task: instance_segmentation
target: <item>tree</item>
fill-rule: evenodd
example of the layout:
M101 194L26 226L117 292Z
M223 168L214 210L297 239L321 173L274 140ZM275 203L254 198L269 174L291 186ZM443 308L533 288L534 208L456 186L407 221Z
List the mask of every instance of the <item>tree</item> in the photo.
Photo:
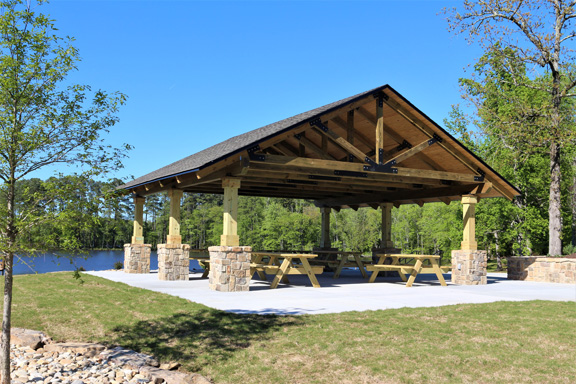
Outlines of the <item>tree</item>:
M541 133L537 139L548 143L550 152L549 157L551 175L549 187L549 254L560 255L562 251L561 235L562 227L561 204L561 163L563 146L574 139L574 133L567 121L567 115L562 112L564 99L576 96L572 91L576 84L576 70L574 66L575 50L569 47L576 36L573 26L576 15L576 1L550 0L487 0L477 1L465 0L463 4L464 13L460 13L455 9L445 10L449 15L450 29L456 33L467 33L470 42L478 39L481 46L487 50L494 49L505 58L508 49L514 51L521 63L525 64L534 76L542 78L542 82L535 82L528 77L519 76L513 69L509 71L510 76L507 80L512 86L538 90L546 95L548 108L546 119L549 123L547 131ZM524 128L511 124L508 132L515 133Z
M10 383L10 336L14 254L32 251L23 240L26 233L36 223L51 219L45 210L41 213L34 209L37 204L16 205L15 197L17 188L24 178L36 170L60 163L75 164L84 175L99 174L122 166L120 162L129 145L117 150L103 143L103 134L117 122L116 111L125 99L124 95L117 93L110 95L102 91L92 92L89 86L81 85L65 86L64 82L68 74L75 69L79 58L77 50L71 45L72 39L59 37L52 21L46 16L33 10L31 1L9 0L0 3L0 178L2 182L0 193L6 204L0 208L0 250L5 263L3 315L0 366L1 384ZM45 201L68 192L65 188L46 183L42 192ZM45 1L37 0L40 6ZM38 193L29 198L38 198Z

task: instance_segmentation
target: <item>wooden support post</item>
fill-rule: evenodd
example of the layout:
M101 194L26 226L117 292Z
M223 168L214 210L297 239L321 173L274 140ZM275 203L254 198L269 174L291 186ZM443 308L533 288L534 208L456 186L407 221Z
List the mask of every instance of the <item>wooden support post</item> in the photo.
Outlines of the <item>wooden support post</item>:
M145 197L135 196L134 199L134 203L135 209L133 227L133 234L131 242L133 244L144 244L143 229L143 214L145 199Z
M393 203L382 203L380 205L382 212L382 237L381 248L393 248L394 246L391 237L392 212Z
M477 250L477 243L475 237L475 207L478 201L477 196L473 195L462 195L463 215L464 228L463 235L463 240L461 244L461 250Z
M167 192L170 199L170 206L169 229L167 239L167 244L181 244L180 225L180 210L181 200L183 196L183 191L179 189L171 189Z
M222 185L224 189L224 193L223 206L224 210L223 219L223 233L221 237L221 246L239 246L239 237L237 234L237 224L238 202L238 190L240 187L240 179L226 178L222 180Z
M377 113L376 120L376 146L375 150L376 154L376 163L381 164L384 160L382 157L383 153L384 139L384 130L383 107L383 100L381 96L376 99Z
M323 207L321 210L321 231L320 248L331 248L330 229L330 220L331 208L327 207Z

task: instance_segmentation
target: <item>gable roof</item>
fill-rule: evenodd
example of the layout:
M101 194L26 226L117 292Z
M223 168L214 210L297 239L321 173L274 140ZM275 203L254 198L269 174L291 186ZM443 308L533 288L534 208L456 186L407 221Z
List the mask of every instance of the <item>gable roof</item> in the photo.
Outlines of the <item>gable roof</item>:
M248 132L236 136L156 170L118 187L122 189L129 189L135 186L155 181L164 179L171 176L179 175L201 169L221 159L229 156L251 147L259 143L267 138L290 129L304 122L312 120L325 113L343 106L367 95L370 95L389 86L385 85L329 104L282 120Z
M463 194L474 193L483 197L503 196L510 199L519 194L518 190L490 167L388 85L384 85L234 137L119 186L141 196L173 188L179 188L189 192L222 193L221 178L234 177L243 179L240 194L307 198L318 201L319 205L336 207L363 206L389 201L402 203L457 200Z

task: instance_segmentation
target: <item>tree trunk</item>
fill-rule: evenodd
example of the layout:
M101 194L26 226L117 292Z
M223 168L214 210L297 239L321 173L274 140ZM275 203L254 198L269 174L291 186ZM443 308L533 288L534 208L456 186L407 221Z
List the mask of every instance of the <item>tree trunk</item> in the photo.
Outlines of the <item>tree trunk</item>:
M502 271L503 269L503 267L500 253L499 248L499 232L497 231L494 232L495 242L495 249L497 264L497 271Z
M2 334L0 352L0 375L2 384L10 384L10 341L11 319L12 290L13 284L13 255L11 251L10 253L4 255L5 268L4 283L3 317L2 328Z
M2 331L0 346L0 384L10 384L11 380L10 373L10 347L11 325L11 310L12 298L13 276L13 269L14 247L16 242L17 230L15 223L15 195L14 172L12 168L10 180L8 184L7 197L7 211L8 215L6 228L7 246L7 251L4 255L5 263L3 312Z
M550 150L550 164L551 176L549 202L549 250L548 254L554 256L562 254L561 232L562 228L561 207L561 195L560 191L561 183L561 172L560 167L561 149L559 143L552 143Z

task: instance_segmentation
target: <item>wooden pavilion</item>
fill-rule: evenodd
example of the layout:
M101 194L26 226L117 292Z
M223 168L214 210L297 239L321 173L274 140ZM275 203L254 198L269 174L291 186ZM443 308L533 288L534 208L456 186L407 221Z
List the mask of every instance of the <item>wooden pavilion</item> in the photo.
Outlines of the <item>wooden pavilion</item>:
M179 221L180 201L183 193L224 193L224 227L220 246L240 246L237 230L237 199L239 195L299 198L313 200L322 211L322 247L329 247L329 215L331 209L369 207L382 209L382 248L392 248L390 226L391 208L403 204L423 204L427 202L449 203L460 199L464 206L464 228L462 250L476 251L474 208L479 198L496 197L514 198L520 191L387 84L359 94L234 137L134 180L120 187L132 192L136 205L133 244L142 244L143 204L147 195L168 191L171 200L168 244L180 244Z

